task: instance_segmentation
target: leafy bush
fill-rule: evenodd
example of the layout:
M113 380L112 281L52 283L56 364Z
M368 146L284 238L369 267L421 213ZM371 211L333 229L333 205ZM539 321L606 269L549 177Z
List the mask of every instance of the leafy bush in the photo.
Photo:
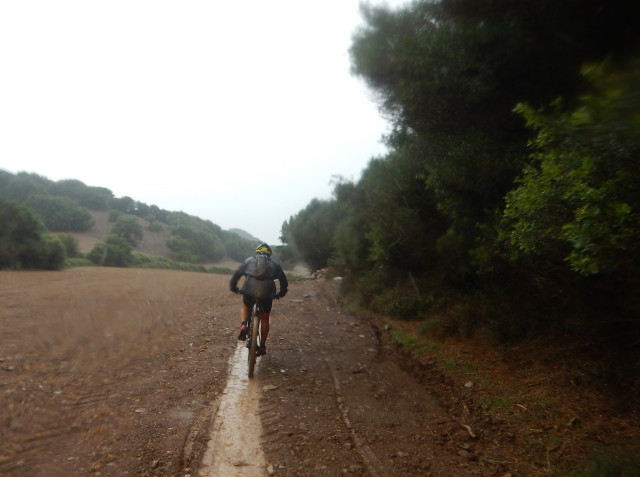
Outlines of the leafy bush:
M600 445L596 447L594 454L590 457L590 463L584 467L571 473L571 477L632 477L637 476L640 468L640 444L636 442L631 445L629 449L626 449L621 446L617 447Z
M147 229L151 232L157 233L162 231L163 229L162 224L158 221L154 219L151 219Z
M118 217L111 230L111 234L122 237L127 240L128 243L134 246L142 240L144 234L138 218L132 215L122 215Z
M111 209L117 210L123 213L128 214L134 214L136 209L135 202L131 197L125 196L120 198L112 198L108 203L108 208Z
M66 197L37 194L30 196L25 203L28 206L41 218L47 228L51 231L74 231L79 232L87 230L93 226L94 221L91 215L85 208L81 207L74 201Z
M211 232L191 226L186 225L173 228L171 237L166 242L167 247L175 254L176 259L180 261L197 263L207 261L216 261L221 259L225 254L224 246L218 236Z
M37 174L21 172L15 175L10 174L3 182L0 190L5 198L19 202L23 202L30 196L36 194L44 194L48 188L53 182L48 179Z
M227 256L235 260L242 262L249 256L254 255L257 244L253 241L243 238L236 233L228 231L221 231L220 234L225 250Z
M74 258L67 258L64 263L65 268L84 267L94 266L95 264L89 259L85 257L76 257Z
M71 234L64 233L59 235L58 234L58 238L64 246L67 259L68 258L74 258L80 256L79 246L77 238Z
M125 238L113 235L109 235L103 243L97 243L88 254L88 258L95 264L105 266L128 267L133 261L133 257L131 253L131 247L129 243Z
M505 237L522 253L555 256L568 262L573 270L585 275L619 270L632 263L640 251L640 169L638 162L640 149L640 60L628 71L611 72L603 65L589 67L585 72L594 85L594 92L582 98L580 106L573 111L544 115L523 104L517 109L537 133L533 143L536 148L535 163L525 171L519 187L507 195L505 215L510 227Z
M101 187L91 187L78 180L70 179L57 181L48 188L48 194L67 197L75 201L80 205L95 210L106 210L108 202L113 198L113 193L108 189Z
M118 210L114 209L110 209L108 215L108 220L113 223L117 221L117 220L120 216L124 215L124 213Z
M43 234L42 237L41 245L34 250L34 254L26 264L28 268L43 268L47 270L56 270L62 268L66 259L65 252L65 248L62 242L57 238L47 234Z
M65 258L64 247L61 241L46 234L43 226L30 210L20 205L10 201L0 199L0 243L0 269L16 269L25 268L54 270L62 267Z

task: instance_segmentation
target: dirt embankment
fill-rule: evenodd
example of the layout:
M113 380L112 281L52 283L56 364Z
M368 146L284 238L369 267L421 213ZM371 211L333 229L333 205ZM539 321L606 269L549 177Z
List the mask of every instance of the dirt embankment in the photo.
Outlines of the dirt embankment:
M261 426L255 430L263 443L265 475L466 476L498 476L561 475L562 466L585 456L588 441L608 442L637 435L637 423L622 419L584 389L571 390L572 384L555 381L559 374L532 365L518 368L510 357L469 352L450 343L422 354L422 361L399 352L388 329L409 333L411 325L346 314L336 304L331 282L309 281L293 283L288 296L274 304L267 356L260 358L253 386L258 389ZM199 475L214 424L220 427L219 407L229 374L229 357L236 352L239 298L229 292L227 276L156 270L89 268L54 272L0 272L0 474L11 476L125 475L158 476ZM236 475L243 475L244 462L234 463Z

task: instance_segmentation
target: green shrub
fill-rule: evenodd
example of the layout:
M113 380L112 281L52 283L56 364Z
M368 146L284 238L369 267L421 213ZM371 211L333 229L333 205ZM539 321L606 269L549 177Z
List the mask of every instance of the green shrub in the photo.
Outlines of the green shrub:
M131 253L131 247L128 241L122 237L113 235L109 235L103 243L97 243L88 254L88 258L95 264L105 266L128 267L133 261L133 257Z
M92 227L94 223L93 217L86 209L67 197L37 194L29 197L25 204L39 216L50 231L85 231Z
M80 254L78 240L74 235L65 233L58 235L58 238L62 243L65 249L66 257L71 258L78 257Z
M143 239L143 230L136 215L120 215L115 222L111 230L111 234L124 238L130 244L134 246Z
M628 449L622 448L613 448L601 445L596 448L595 452L590 458L590 463L575 471L570 475L573 477L634 477L640 474L640 444L637 443Z
M162 224L158 221L154 219L155 220L150 221L150 222L148 226L148 231L157 233L162 231L163 229Z
M125 214L119 210L114 209L110 209L108 214L108 218L109 222L116 222L119 217Z
M167 247L174 253L176 259L179 261L196 263L206 261L216 261L221 259L225 254L225 248L221 241L215 233L208 231L203 228L199 229L194 226L178 226L173 229L171 237L166 242Z
M95 265L92 261L85 257L76 257L72 258L66 258L64 265L65 268L86 267L93 266Z
M44 234L39 248L37 248L36 260L33 268L43 268L47 270L57 270L63 267L66 258L65 247L61 241L56 237Z
M16 203L0 199L0 245L0 269L18 269L22 268L41 269L59 269L63 264L65 256L63 243L45 233L44 227L31 211L25 207Z

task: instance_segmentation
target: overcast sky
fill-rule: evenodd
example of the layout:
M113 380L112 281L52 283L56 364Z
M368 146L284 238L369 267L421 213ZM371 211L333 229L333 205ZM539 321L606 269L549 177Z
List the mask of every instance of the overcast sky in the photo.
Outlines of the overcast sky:
M370 158L386 152L379 140L388 127L364 83L351 75L348 51L354 30L362 24L358 0L203 1L123 0L10 0L0 1L0 168L12 172L34 172L52 180L77 179L88 185L110 188L117 197L125 196L172 211L181 211L212 221L224 229L241 228L260 238L277 245L282 222L303 209L313 198L330 199L332 174L357 180ZM384 2L394 7L406 2L396 0Z

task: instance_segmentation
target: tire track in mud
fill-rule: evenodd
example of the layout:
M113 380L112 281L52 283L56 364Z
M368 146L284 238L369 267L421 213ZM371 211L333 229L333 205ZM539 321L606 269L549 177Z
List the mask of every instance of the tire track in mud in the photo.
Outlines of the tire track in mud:
M270 473L279 477L296 477L302 475L346 475L378 477L400 475L413 476L464 477L474 475L493 475L475 461L471 450L477 445L462 428L454 423L428 389L402 370L393 354L383 344L371 324L362 318L339 309L332 297L332 282L306 282L292 289L292 296L275 306L270 335L269 354L263 358L257 378L265 385L260 402L260 412L263 425L263 446ZM468 450L463 456L460 446Z
M199 470L199 477L237 476L250 477L260 477L266 474L266 464L260 441L261 431L260 417L258 413L258 407L260 395L257 380L247 378L247 352L243 342L237 345L234 355L230 358L230 371L227 384L217 410L210 433L210 440Z
M348 409L344 403L344 398L342 393L338 376L334 367L330 360L325 357L325 361L333 378L334 389L336 394L336 401L346 427L351 433L355 449L359 452L366 467L372 477L378 477L379 475L377 469L380 465L380 461L370 448L363 443L362 439L360 439L349 417L349 413Z

